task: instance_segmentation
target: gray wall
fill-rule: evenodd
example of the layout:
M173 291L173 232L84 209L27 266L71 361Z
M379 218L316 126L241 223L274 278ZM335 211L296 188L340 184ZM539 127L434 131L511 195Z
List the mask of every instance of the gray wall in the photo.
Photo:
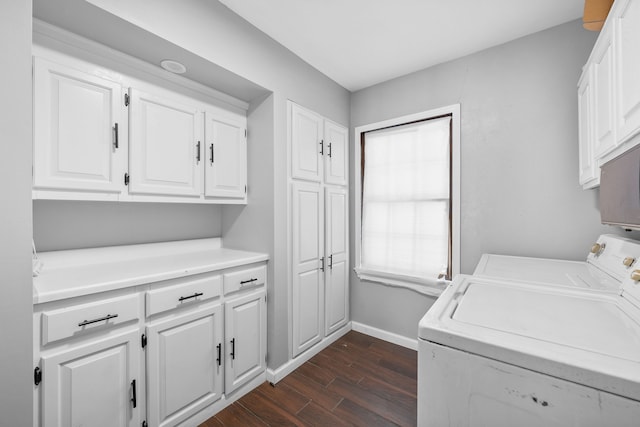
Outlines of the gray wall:
M200 205L165 203L72 202L66 201L37 200L33 202L33 224L34 240L38 251L45 251L168 241L214 237L221 236L221 212L223 208L219 205Z
M32 401L33 379L31 253L30 245L31 235L31 142L32 136L31 103L31 1L3 1L0 5L0 51L5 59L0 70L0 77L4 83L0 104L0 180L3 184L2 199L3 207L0 212L0 340L2 347L0 354L0 426L32 426Z
M583 191L578 182L578 164L577 81L598 34L582 30L580 21L573 21L454 61L436 66L356 92L352 96L350 126L354 127L456 103L461 103L461 273L471 273L483 252L583 260L594 239L602 232L621 232L614 228L600 225L596 191ZM351 310L352 320L415 339L419 320L434 300L409 291L361 282L352 274Z
M203 228L201 236L194 236L192 227L180 226L171 237L207 237L220 231L226 246L265 251L270 255L268 349L269 367L277 368L288 360L289 339L287 317L289 302L287 275L287 201L286 100L290 99L344 125L349 125L350 93L215 0L184 0L177 9L173 0L141 0L121 6L121 2L105 1L103 6L117 17L116 25L122 25L122 21L130 22L159 38L174 44L270 91L272 96L252 101L250 119L258 124L249 123L250 164L249 177L249 205L244 208L229 206L215 212L206 211L207 207L193 205L185 207L181 214L203 221L204 216L211 215L211 228ZM56 225L47 219L54 210L53 203L38 203L35 207L37 241L46 247L77 246L97 246L105 243L108 236L110 244L121 244L136 240L143 241L168 232L163 227L150 225L141 231L139 218L144 218L149 210L140 206L106 208L112 215L101 211L102 204L82 204L69 202L66 212L69 216L64 222L75 232L78 226L90 233L65 238L55 229ZM117 49L131 51L131 46L121 46L131 42L111 31L103 31L111 22L93 22L90 18L95 15L78 12L89 6L83 2L76 2L78 7L57 7L48 1L35 1L43 12L39 18L89 38L101 33L103 39L95 40ZM110 235L90 228L90 222L104 224L114 232ZM95 216L90 221L81 210L90 209ZM167 209L167 205L156 205L157 212ZM71 4L73 0L57 0L56 3ZM257 134L251 128L256 126L262 134ZM133 224L126 223L130 218L134 218ZM254 158L258 152L262 158Z

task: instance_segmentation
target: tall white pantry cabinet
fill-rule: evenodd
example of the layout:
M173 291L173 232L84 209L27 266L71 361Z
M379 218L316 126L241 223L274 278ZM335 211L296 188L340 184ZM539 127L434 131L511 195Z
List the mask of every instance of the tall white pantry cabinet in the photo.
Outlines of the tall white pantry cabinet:
M290 101L288 105L290 151L291 233L292 356L296 357L348 323L348 268L349 264L348 247L348 200L347 196L348 170L348 129Z

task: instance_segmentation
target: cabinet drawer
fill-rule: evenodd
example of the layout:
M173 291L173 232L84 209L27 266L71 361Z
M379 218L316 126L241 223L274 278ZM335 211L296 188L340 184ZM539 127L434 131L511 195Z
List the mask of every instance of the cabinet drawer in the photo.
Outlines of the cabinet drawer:
M210 276L187 280L183 280L179 283L174 285L148 291L146 294L146 315L149 316L187 305L196 301L201 301L216 297L221 295L222 279L221 275L208 275Z
M224 293L226 294L247 288L261 286L265 285L266 279L266 266L259 266L261 267L252 268L224 274Z
M88 332L99 331L139 318L138 295L129 295L55 310L45 311L42 315L42 346L55 341L74 336L78 336Z

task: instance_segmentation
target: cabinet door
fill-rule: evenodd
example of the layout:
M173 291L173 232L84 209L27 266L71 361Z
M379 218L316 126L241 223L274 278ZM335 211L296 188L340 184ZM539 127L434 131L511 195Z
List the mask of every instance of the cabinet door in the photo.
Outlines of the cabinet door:
M324 136L326 148L325 155L325 170L324 177L326 183L346 186L348 181L348 129L329 121L325 121Z
M205 116L206 123L205 172L205 196L212 197L244 198L246 194L247 166L246 141L246 122L239 119L233 119L207 112Z
M346 324L348 319L348 298L349 294L348 285L348 276L349 272L348 263L348 237L347 190L342 188L326 188L326 216L325 243L327 264L325 274L325 334L328 335Z
M324 304L323 273L325 269L324 242L323 193L319 184L297 182L292 184L293 196L292 194L293 206L292 218L293 222L292 237L293 248L292 255L293 276L292 280L293 346L293 355L296 356L321 340L323 333L323 318Z
M119 194L122 190L122 171L124 150L116 148L116 129L122 124L120 119L122 107L120 100L123 88L117 83L36 57L34 61L34 188L39 189L69 190Z
M617 74L618 126L618 141L626 139L636 133L640 128L640 55L638 55L638 43L640 39L640 2L631 0L621 1L621 3L616 11L617 18L616 22L617 34Z
M262 291L236 298L225 303L225 338L226 342L225 367L225 393L229 394L261 373L265 371L266 367L266 310L265 293L263 289Z
M291 103L291 124L290 135L292 159L292 177L295 178L309 180L318 182L322 180L322 175L323 155L326 149L323 139L323 121L322 117L295 104Z
M203 133L202 114L196 106L186 104L185 100L176 101L168 94L156 95L132 89L130 107L129 172L130 176L129 193L183 196L199 196L201 191L203 155Z
M586 188L597 186L599 178L595 162L593 135L593 113L591 77L591 68L587 68L579 85L578 92L579 122L579 182Z
M148 421L150 427L175 425L220 398L222 393L222 306L216 306L197 310L147 326L147 367Z
M595 154L596 158L602 157L614 149L616 145L614 117L613 53L611 26L609 25L605 29L598 40L598 43L594 51L592 70L592 76L593 115Z
M41 422L43 427L89 426L96 427L138 427L140 423L140 406L143 400L140 396L141 385L139 334L137 330L102 340L96 340L88 344L75 347L67 351L42 358L43 380L41 384L42 402Z

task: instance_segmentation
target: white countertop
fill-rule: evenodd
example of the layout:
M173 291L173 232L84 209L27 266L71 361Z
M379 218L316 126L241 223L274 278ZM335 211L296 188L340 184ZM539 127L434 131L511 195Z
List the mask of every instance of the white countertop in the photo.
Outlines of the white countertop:
M43 266L38 276L33 278L34 304L87 295L114 290L233 267L268 260L268 254L222 248L220 238L183 241L61 251L47 252L38 254Z

